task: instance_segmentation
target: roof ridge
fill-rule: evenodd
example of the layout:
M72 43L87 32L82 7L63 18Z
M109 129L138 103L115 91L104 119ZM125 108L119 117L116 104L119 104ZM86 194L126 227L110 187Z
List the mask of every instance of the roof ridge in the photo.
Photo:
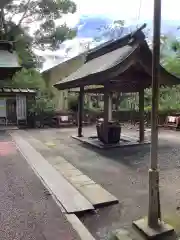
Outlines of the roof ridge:
M134 40L143 39L144 41L145 37L145 36L143 32L142 31L146 26L145 22L143 25L134 31L116 40L115 41L111 40L105 43L104 43L93 49L87 54L86 61L84 62L87 62L95 58L105 54L109 52L117 49L129 44L131 40L131 45L132 43L132 39Z

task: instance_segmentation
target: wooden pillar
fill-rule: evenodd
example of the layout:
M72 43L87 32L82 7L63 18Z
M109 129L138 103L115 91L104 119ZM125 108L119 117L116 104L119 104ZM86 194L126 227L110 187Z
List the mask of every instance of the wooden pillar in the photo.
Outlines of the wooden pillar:
M144 89L141 89L139 92L139 116L140 120L139 125L139 142L142 143L144 142Z
M109 95L107 87L108 86L104 86L104 137L106 140L107 143L108 141L108 129L109 113Z
M83 113L84 97L84 87L80 87L80 89L78 101L78 137L82 137L83 136L82 133L83 117Z
M159 183L159 178L158 155L158 118L159 96L159 84L160 78L159 80L160 72L160 48L161 42L160 44L161 28L161 0L154 0L154 19L153 46L152 69L152 100L151 123L151 147L149 177L149 198L148 221L148 226L152 228L157 229L160 227L159 220L161 220L161 208L160 204Z
M112 100L112 94L113 93L109 92L108 97L108 120L111 121L112 119L112 111L113 107Z

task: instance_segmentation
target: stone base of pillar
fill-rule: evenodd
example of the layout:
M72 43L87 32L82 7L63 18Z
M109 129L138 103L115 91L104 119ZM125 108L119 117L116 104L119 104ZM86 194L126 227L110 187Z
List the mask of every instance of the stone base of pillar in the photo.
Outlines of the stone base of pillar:
M78 132L77 137L83 137L83 136L82 132Z
M174 237L175 233L173 227L161 221L159 222L158 227L154 228L149 227L148 222L148 218L144 218L133 222L133 225L140 235L142 235L146 238L144 239L165 239L165 237L170 237L170 236Z
M83 135L77 135L77 137L83 137Z
M175 233L173 227L161 221L160 201L159 192L159 171L157 170L149 169L149 202L148 217L133 222L133 226L135 226L137 230L147 238L145 239L164 239L164 237L169 236L174 236Z

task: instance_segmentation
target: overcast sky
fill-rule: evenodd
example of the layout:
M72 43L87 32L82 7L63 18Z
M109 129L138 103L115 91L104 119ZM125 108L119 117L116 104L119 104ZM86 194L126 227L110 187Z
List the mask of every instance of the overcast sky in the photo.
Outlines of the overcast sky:
M111 0L107 1L103 0L74 0L74 1L77 5L77 12L72 16L67 17L68 21L69 24L74 25L75 22L77 22L81 15L104 15L111 18L118 19L122 19L128 21L133 21L138 19L139 17L139 8L140 10L140 19L143 20L148 20L153 18L153 6L154 0ZM165 20L180 20L180 13L179 15L180 7L180 0L162 0L162 19Z
M78 22L81 17L82 16L86 15L90 16L94 15L99 16L97 15L103 16L117 20L125 20L126 24L141 20L139 21L153 20L153 8L154 0L105 0L73 0L77 5L77 12L72 15L72 14L67 15L57 23L60 23L65 21L70 27L74 27ZM180 0L162 0L162 20L180 20L180 13L179 15L180 7ZM72 45L74 50L70 58L79 53L78 52L79 47L77 39L68 42L68 44ZM47 61L44 67L46 69L52 64L57 64L56 62L52 63L52 59L51 62ZM61 50L56 53L61 56L64 54Z

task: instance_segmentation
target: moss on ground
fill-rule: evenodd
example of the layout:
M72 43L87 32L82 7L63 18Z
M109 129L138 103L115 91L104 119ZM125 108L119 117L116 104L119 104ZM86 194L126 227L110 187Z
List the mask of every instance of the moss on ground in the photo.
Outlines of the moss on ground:
M179 232L180 234L180 215L176 213L174 214L167 214L163 216L163 221L168 224L172 226L178 234Z

